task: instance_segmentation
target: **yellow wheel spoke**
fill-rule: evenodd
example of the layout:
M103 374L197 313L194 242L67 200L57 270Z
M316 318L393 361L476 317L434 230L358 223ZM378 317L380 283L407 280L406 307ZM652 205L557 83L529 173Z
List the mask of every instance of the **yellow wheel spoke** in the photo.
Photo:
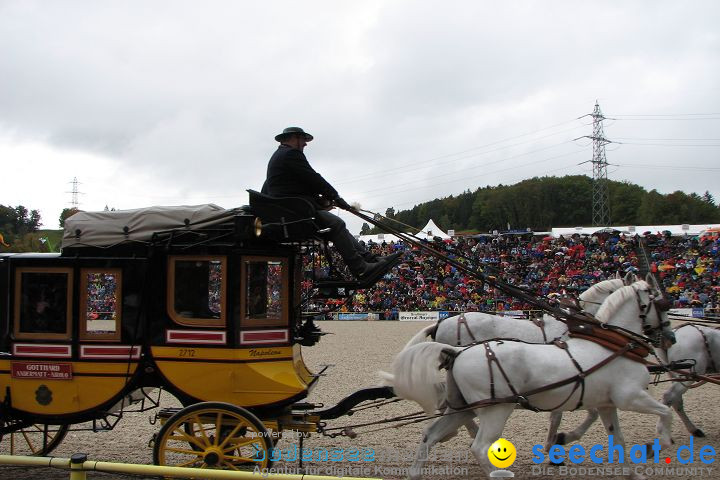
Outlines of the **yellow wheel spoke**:
M227 444L230 440L235 438L235 434L241 429L242 425L238 423L233 429L226 437L223 441L219 446L220 448L224 449ZM238 438L242 438L244 437L240 437Z
M238 441L234 443L234 447L239 448L250 445L255 444L259 444L262 451L263 441L261 437L249 438L239 437Z
M261 463L249 457L245 457L237 455L225 455L225 457L224 457L227 461L231 461L234 463L240 462L244 462Z
M167 436L168 440L184 441L196 445L199 449L204 450L206 446L206 444L201 443L197 437L189 435L181 429L177 428L172 432L180 435L171 435Z
M174 466L183 467L187 467L192 466L198 464L198 459L194 460L193 460L179 464L178 464ZM201 458L199 461L202 462Z
M199 415L195 414L193 418L195 422L199 427L199 433L200 431L202 437L206 440L206 444L209 444L209 437L207 436L205 427L201 420L200 421Z
M201 459L202 457L202 452L198 452L198 451L174 447L166 447L164 450L168 452L180 453L194 456Z

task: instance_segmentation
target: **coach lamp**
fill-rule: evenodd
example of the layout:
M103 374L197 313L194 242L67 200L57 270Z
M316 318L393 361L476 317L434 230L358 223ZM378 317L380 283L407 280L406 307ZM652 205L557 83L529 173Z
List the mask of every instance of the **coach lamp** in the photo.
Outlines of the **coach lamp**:
M238 240L242 240L258 238L262 233L262 222L260 218L253 215L239 215L235 217L235 235Z

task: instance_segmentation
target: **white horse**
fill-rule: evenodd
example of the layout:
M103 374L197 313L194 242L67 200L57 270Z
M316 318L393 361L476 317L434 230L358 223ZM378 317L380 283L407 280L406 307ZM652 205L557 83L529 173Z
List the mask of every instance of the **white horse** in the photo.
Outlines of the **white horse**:
M690 323L681 326L675 329L676 343L667 350L667 358L669 362L693 361L695 365L692 369L694 373L700 374L717 373L720 365L720 330ZM675 410L689 433L697 437L705 437L704 432L693 424L687 415L684 409L682 396L695 381L688 381L684 382L676 381L663 395L663 402ZM676 377L675 373L670 372L671 377Z
M626 451L617 416L617 408L657 415L659 441L662 448L670 447L672 412L667 406L652 398L647 391L650 375L644 364L609 349L591 340L570 337L565 343L566 349L550 344L530 344L513 341L492 341L466 348L450 346L432 342L420 343L400 352L393 363L392 382L395 393L402 398L418 402L427 413L432 413L441 405L447 405L443 415L426 428L416 459L410 470L410 479L420 479L426 453L435 443L445 441L455 435L459 427L475 417L479 418L481 425L470 449L487 472L492 469L487 456L489 446L501 436L504 426L516 405L520 403L535 409L567 411L579 408L597 408L607 430ZM638 335L670 336L666 314L655 306L655 296L646 282L642 281L614 292L603 304L595 317L611 329L620 328ZM441 386L443 381L438 370L449 364L447 393Z
M425 341L435 331L434 338L435 342L451 345L462 346L499 338L511 338L531 343L548 343L567 334L568 327L565 322L546 314L539 322L478 312L468 312L461 315L450 317L424 328L408 341L404 349ZM623 278L618 277L598 282L581 294L578 299L579 307L588 314L595 315L606 298L621 287L629 285L638 280L635 274L630 273ZM570 443L580 438L598 418L598 412L591 408L587 413L586 419L572 432L556 434L562 418L562 412L552 412L550 425L545 446L546 450L555 443L562 444ZM471 437L475 437L477 433L477 425L471 420L465 425Z

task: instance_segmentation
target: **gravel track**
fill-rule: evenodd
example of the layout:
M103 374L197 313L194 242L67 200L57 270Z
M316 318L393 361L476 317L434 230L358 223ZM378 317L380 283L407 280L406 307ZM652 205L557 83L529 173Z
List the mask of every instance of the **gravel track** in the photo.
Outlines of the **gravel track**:
M319 324L329 334L315 347L303 349L304 359L312 371L317 371L325 364L332 364L307 400L332 405L347 395L360 388L379 384L378 370L388 370L394 354L400 350L408 339L427 324L422 322L326 322ZM424 424L416 424L398 429L394 428L362 434L353 440L346 437L330 438L316 435L305 441L305 448L320 449L341 448L347 453L350 449L375 450L376 462L311 462L305 464L321 474L329 473L390 478L404 478L404 471L411 463L411 457L421 438ZM147 444L159 427L148 422L152 412L127 414L114 430L105 433L71 432L53 454L59 457L70 457L73 453L84 452L93 460L152 464L152 450ZM652 474L649 478L695 479L700 478L720 479L720 468L717 464L703 465L696 461L702 445L717 446L720 438L719 408L716 404L718 386L707 385L689 391L685 396L685 409L707 436L694 439L695 466L711 467L702 476L689 474ZM569 474L560 476L557 469L551 474L533 471L531 447L544 442L548 421L548 414L518 410L510 418L503 434L518 450L517 460L511 468L516 478L557 479L572 478ZM453 439L435 447L439 460L427 464L437 472L424 478L482 478L482 472L468 448L472 441L464 430ZM654 438L656 417L620 411L620 421L627 445L642 444ZM340 426L371 421L417 411L418 406L407 402L398 402L378 409L372 409L333 421L329 426ZM0 478L24 480L34 478L49 480L70 478L67 471L0 466ZM660 455L675 458L677 446L689 444L690 438L678 418L674 416L673 427L674 448ZM580 442L586 448L597 443L607 446L607 438L599 421ZM572 412L564 416L563 426L574 427L584 419L585 412ZM90 472L89 479L114 479L143 478ZM287 450L297 445L297 439L285 438L277 446ZM658 399L669 384L665 383L650 388L653 396ZM175 399L165 393L161 400L164 407L176 405ZM289 473L294 473L295 464L281 461L275 467L287 467ZM598 475L572 476L589 479L615 477ZM445 474L447 467L464 470ZM670 466L681 467L674 459Z

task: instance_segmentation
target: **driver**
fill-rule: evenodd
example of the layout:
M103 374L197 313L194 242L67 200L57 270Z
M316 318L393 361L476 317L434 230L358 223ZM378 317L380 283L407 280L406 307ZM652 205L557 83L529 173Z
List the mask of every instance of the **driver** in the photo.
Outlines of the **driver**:
M308 142L313 141L313 136L307 133L301 127L288 127L274 138L281 144L269 160L266 180L262 188L262 193L277 197L302 197L308 199L318 208L316 222L322 228L329 228L328 238L335 246L353 275L359 279L366 279L378 276L390 266L400 253L378 258L363 248L355 238L347 229L344 221L337 216L326 211L333 205L343 209L352 211L353 209L324 178L311 167L303 151Z

